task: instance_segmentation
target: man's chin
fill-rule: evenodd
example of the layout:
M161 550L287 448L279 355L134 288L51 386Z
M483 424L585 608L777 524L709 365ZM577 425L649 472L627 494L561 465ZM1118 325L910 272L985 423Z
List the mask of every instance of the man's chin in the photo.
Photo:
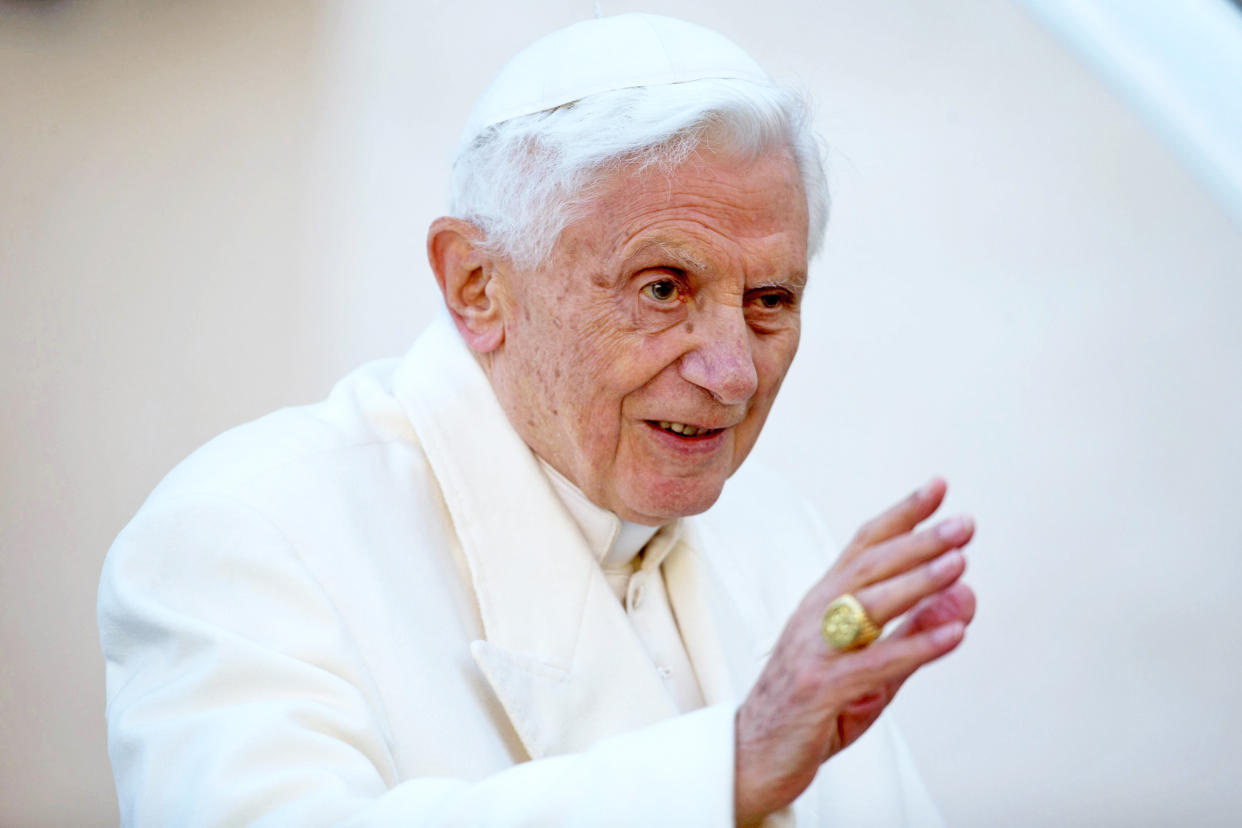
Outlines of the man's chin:
M725 480L694 479L667 479L645 482L647 485L635 485L624 499L623 508L617 510L618 516L625 520L646 525L662 525L679 518L695 515L706 511L719 499Z

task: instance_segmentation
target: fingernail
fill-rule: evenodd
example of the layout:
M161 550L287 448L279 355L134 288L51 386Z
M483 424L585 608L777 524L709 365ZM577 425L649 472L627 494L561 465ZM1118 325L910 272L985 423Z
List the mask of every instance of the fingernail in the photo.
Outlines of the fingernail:
M945 540L952 541L959 540L970 530L971 520L965 516L959 516L959 518L951 518L947 520L936 529L936 534L940 535L940 540Z
M942 555L933 561L931 569L934 575L942 575L958 567L963 556L960 552L953 550Z
M948 644L959 639L964 631L964 624L958 621L943 625L932 632L932 637L935 644L942 645Z

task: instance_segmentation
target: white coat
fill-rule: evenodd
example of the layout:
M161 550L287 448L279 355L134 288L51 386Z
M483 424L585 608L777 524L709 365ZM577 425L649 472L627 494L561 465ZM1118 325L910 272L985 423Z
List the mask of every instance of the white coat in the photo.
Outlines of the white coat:
M446 318L439 320L402 359L371 363L348 376L318 405L283 410L219 436L186 460L162 482L113 545L103 571L98 612L107 669L109 748L126 825L732 825L733 716L795 603L827 566L830 547L809 511L773 478L739 472L712 511L662 531L653 542L675 542L662 568L670 601L708 707L679 717L649 658L576 527L527 447L510 427L484 376ZM930 825L939 821L896 733L883 717L860 741L826 763L795 809L799 825Z

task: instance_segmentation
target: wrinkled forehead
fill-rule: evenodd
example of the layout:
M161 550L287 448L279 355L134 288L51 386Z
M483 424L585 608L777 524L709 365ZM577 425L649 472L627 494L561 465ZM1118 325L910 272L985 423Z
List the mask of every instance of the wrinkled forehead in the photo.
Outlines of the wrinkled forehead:
M787 274L806 271L808 213L803 184L791 152L780 146L755 157L704 148L672 167L635 162L601 173L586 190L576 218L569 223L553 247L561 256L570 255L581 265L596 261L602 270L624 263L634 267L662 266L700 273L740 267Z
M653 215L693 213L697 220L723 222L732 235L763 234L791 222L804 224L806 211L804 186L792 153L785 145L774 145L761 150L737 149L709 137L683 158L671 163L636 161L601 170L584 189L581 199L585 219L605 219L620 227Z

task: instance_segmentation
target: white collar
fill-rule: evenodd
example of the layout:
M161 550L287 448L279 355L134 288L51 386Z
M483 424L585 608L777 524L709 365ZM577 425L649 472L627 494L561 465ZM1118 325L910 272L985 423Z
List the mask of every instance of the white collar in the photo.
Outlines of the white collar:
M540 466L551 483L553 488L582 533L594 557L605 571L629 569L638 554L660 528L621 520L616 514L593 503L570 481L544 460L537 457Z

